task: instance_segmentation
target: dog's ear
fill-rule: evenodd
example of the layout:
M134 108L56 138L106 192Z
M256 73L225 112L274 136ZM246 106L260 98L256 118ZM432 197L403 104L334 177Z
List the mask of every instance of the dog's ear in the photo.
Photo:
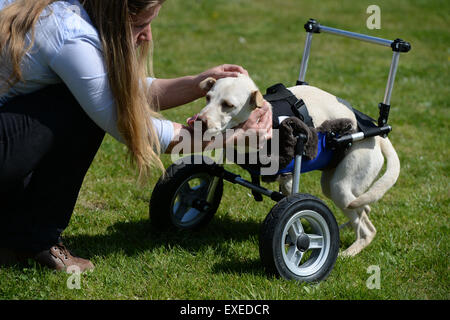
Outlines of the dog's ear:
M260 108L262 107L264 103L264 99L263 96L259 90L255 90L257 91L252 92L250 98L250 105L254 108Z
M216 79L212 78L213 77L209 77L204 80L200 82L199 86L203 91L208 92L214 85L216 83Z

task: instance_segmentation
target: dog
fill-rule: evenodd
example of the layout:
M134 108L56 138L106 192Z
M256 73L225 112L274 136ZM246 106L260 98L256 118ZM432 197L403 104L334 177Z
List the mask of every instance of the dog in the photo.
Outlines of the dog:
M369 218L370 204L379 200L397 181L400 171L400 162L398 156L389 139L376 136L352 144L342 159L334 168L324 169L321 178L321 185L323 194L334 202L343 212L350 221L342 226L351 226L356 235L356 241L341 253L342 256L354 256L370 244L376 234L376 230ZM262 106L264 102L263 96L251 78L243 74L235 78L225 78L217 80L210 78L206 79L200 83L200 87L206 92L207 103L197 116L212 134L224 132L228 129L233 128L246 121L254 109ZM309 114L315 127L321 126L325 121L345 118L350 119L353 129L357 129L357 122L354 112L346 105L344 101L331 94L313 86L301 85L288 88L298 99L302 99L305 103ZM278 179L281 191L287 196L291 193L292 179L292 175L281 175ZM384 156L387 162L385 173L377 180L384 163Z

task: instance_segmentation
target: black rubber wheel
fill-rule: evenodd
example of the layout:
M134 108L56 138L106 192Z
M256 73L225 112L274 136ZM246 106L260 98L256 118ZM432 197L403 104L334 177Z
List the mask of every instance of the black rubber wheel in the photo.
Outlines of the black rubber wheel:
M310 194L295 194L283 199L274 206L266 218L261 228L259 249L262 263L267 272L291 280L306 282L317 282L325 279L334 267L339 251L339 229L335 217L325 203Z
M185 230L195 230L204 226L210 222L219 207L223 192L223 179L219 180L216 186L212 203L206 201L208 192L213 183L214 177L212 174L213 166L211 160L206 161L204 157L198 156L191 156L182 159L173 164L166 170L166 174L161 177L155 186L150 200L149 213L151 224L160 230L166 230L172 227Z

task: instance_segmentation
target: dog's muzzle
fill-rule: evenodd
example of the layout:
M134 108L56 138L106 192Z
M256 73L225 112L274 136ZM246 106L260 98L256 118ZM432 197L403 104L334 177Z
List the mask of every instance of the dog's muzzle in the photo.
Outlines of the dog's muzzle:
M197 129L201 129L201 132L204 133L208 128L206 119L201 119L198 114L197 114L192 117L187 119L187 123L190 128L194 130Z

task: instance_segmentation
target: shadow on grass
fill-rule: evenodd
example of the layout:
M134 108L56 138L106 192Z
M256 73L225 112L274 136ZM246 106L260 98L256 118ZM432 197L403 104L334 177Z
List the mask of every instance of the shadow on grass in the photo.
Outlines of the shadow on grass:
M198 231L194 231L170 230L162 232L153 227L148 220L144 220L129 222L119 222L109 226L107 234L89 235L85 234L64 236L64 240L68 246L75 249L78 254L86 256L92 256L96 255L103 256L109 255L113 253L120 252L128 256L132 256L137 255L144 251L150 251L162 247L168 248L175 247L180 247L192 253L198 252L202 248L232 240L234 242L246 241L259 235L260 224L257 220L237 221L233 220L228 217L215 217L211 223Z
M118 253L128 256L135 256L147 251L159 250L161 248L168 250L175 247L184 249L191 253L195 254L212 246L218 250L218 256L222 250L221 244L232 241L233 243L247 241L258 237L261 224L255 220L239 221L233 220L228 217L215 217L211 223L198 231L191 231L171 230L164 232L159 231L152 226L148 220L144 220L129 222L119 222L109 226L107 234L89 235L84 234L65 236L64 241L69 248L73 248L76 254L88 258L95 256L106 256ZM212 269L214 273L239 273L264 274L260 260L243 259L242 256L227 255L215 263Z
M265 275L265 272L261 263L260 259L250 259L243 261L240 259L231 260L229 259L223 260L216 262L212 268L212 271L216 273L240 274L246 273L256 275Z

